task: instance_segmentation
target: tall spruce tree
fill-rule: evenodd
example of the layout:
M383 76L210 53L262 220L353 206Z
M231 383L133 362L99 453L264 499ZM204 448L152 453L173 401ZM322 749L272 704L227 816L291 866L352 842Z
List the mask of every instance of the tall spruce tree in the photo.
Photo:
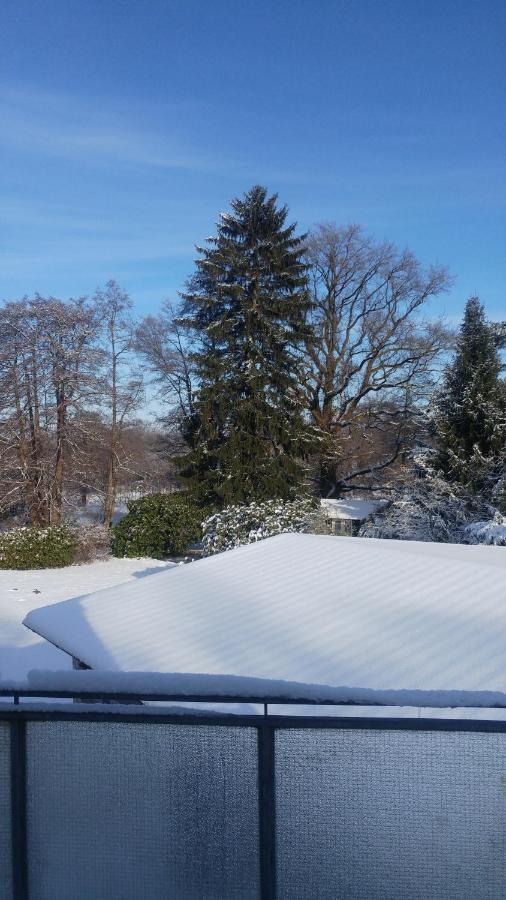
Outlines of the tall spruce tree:
M232 200L232 212L221 214L216 237L209 238L196 263L196 271L184 296L182 323L197 337L198 345L194 357L199 386L194 414L185 420L183 430L190 449L180 460L180 474L202 503L215 507L256 500L293 497L304 481L304 460L314 446L315 432L307 423L299 396L299 353L305 334L305 320L310 302L305 265L302 261L303 237L295 235L295 224L286 225L287 208L277 206L277 195L268 197L266 188L255 186L240 199Z
M492 328L486 321L484 309L477 296L468 300L458 339L456 355L451 365L447 368L435 415L435 420L440 442L437 463L448 479L459 482L475 493L491 489L504 461L506 446L506 395L504 382L500 377L501 365Z

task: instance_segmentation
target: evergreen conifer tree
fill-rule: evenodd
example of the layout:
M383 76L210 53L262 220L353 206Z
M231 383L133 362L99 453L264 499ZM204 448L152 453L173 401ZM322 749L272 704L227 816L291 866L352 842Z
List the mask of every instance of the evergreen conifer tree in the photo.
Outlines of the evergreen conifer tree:
M492 330L486 321L483 306L476 296L468 300L458 339L456 355L451 365L447 368L435 416L436 425L440 442L437 464L449 480L458 481L473 492L486 491L491 488L503 462L506 446L506 395L504 381L500 378L501 364Z
M184 296L182 323L197 337L197 349L194 355L198 382L198 393L194 414L185 420L183 430L190 449L180 460L180 474L201 502L212 507L264 499L293 497L304 481L304 462L314 443L314 430L307 424L298 391L299 358L309 303L306 268L302 260L303 237L295 235L295 224L286 226L287 208L277 206L277 195L268 197L266 188L255 186L242 198L232 201L232 212L221 214L216 236L209 238L196 263L196 271Z
M493 498L496 500L496 504L500 512L506 517L506 483L500 485L496 498Z

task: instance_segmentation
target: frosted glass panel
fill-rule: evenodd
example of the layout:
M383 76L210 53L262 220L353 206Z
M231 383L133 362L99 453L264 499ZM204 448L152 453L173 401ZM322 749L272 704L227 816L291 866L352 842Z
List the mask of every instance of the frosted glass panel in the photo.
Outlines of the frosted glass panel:
M435 732L288 730L276 734L277 843L279 897L288 900L339 898L367 900L478 900L500 899L506 897L506 735Z
M30 724L27 729L29 874L31 900L54 900L61 897L76 900L154 900L172 898L179 900L220 900L258 897L258 845L256 732L252 729L135 723L46 722Z
M0 722L0 900L11 900L12 894L11 827L11 811L10 806L11 802L10 785L10 725L5 722Z

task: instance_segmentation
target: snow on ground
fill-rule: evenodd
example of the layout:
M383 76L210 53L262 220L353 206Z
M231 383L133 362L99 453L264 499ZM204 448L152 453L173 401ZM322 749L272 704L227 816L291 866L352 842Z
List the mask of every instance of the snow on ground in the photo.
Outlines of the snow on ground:
M66 513L70 521L80 525L101 524L103 520L103 511L104 507L103 498L92 495L88 500L85 506L76 503L67 505ZM117 501L114 508L113 521L114 525L118 522L128 513L127 500L120 497Z
M16 680L24 679L30 669L67 669L71 664L68 655L58 650L52 645L29 630L20 623L30 610L74 597L83 595L126 582L132 582L171 567L174 563L148 559L114 559L70 566L59 569L25 570L0 570L0 677Z
M82 525L101 524L103 520L104 502L104 497L97 494L89 494L85 505L79 502L79 498L75 497L65 497L64 514L66 519L73 523ZM128 512L128 502L140 499L146 495L146 491L141 491L129 490L131 491L122 492L117 495L113 516L113 523L119 522ZM172 491L162 490L161 493L171 493Z
M322 507L329 518L334 519L354 520L363 521L376 511L381 506L388 502L384 500L370 500L354 498L348 499L322 499L320 502Z

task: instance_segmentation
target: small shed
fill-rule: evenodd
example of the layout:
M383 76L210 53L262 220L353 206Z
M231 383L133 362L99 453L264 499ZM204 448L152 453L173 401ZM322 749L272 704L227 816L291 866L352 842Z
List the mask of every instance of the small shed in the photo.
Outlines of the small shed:
M328 533L336 535L342 535L353 536L357 534L363 522L381 506L389 501L382 499L345 498L347 499L321 499L321 505Z

